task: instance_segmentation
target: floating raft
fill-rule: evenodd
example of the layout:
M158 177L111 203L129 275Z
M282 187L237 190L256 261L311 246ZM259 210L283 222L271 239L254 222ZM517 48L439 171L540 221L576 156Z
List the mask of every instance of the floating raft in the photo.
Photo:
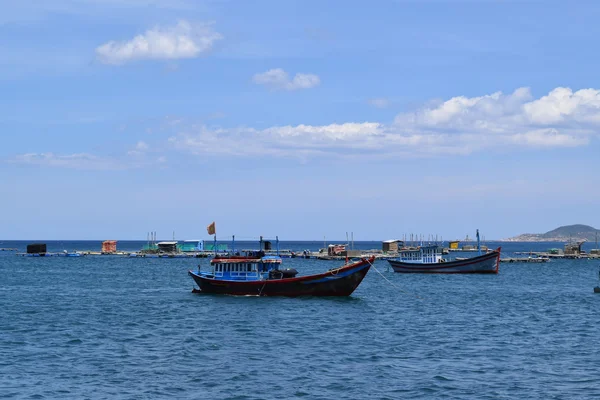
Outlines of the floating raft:
M122 251L114 252L81 251L80 251L67 253L63 252L28 253L17 253L18 256L29 257L69 257L92 256L115 256L135 258L205 258L213 256L214 252L206 253L165 253L155 254L149 253L127 252Z
M500 261L503 262L514 263L512 262L525 263L544 263L549 261L549 258L541 257L512 257L510 258L501 258Z

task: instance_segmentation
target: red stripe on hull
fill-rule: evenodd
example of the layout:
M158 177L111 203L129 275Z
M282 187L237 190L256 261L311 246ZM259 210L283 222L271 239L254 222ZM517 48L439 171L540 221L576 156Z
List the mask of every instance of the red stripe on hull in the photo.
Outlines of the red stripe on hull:
M338 269L315 275L281 279L256 281L239 281L221 280L203 277L189 271L190 275L199 287L202 293L256 296L285 296L289 297L306 296L349 296L358 286L366 275L374 259L373 257L368 260L364 259L360 261Z

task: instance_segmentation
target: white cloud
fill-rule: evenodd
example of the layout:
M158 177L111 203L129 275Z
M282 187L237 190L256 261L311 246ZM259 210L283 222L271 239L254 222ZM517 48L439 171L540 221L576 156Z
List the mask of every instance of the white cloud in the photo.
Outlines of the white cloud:
M306 89L312 88L318 86L320 83L320 79L317 75L298 73L291 80L288 73L282 69L278 68L269 70L263 73L258 73L253 76L253 83L265 85L273 89L289 90Z
M569 88L556 88L546 96L533 100L529 88L520 88L508 95L498 92L488 95L470 98L462 96L455 97L434 106L421 109L415 112L398 114L395 120L395 126L405 132L413 132L421 135L436 134L443 135L459 141L469 138L468 144L472 149L507 144L515 144L533 147L568 147L585 145L600 127L600 91L593 89L584 89L573 93Z
M85 153L80 153L68 155L57 155L50 152L46 153L30 153L19 155L9 161L13 163L35 165L51 167L60 167L87 170L117 170L125 168L123 164L114 159L100 157Z
M141 141L136 144L135 149L127 152L127 158L124 155L112 157L99 156L87 153L78 153L67 155L59 155L51 152L41 153L29 153L18 155L6 161L7 163L29 165L35 165L47 167L55 167L82 170L121 170L146 167L158 165L164 165L167 161L167 157L163 155L153 156L147 153L150 147L144 142Z
M583 89L574 93L570 88L564 88L560 87L551 91L548 95L524 105L524 111L532 123L543 124L555 124L565 122L576 122L583 123L590 122L596 124L600 122L600 91L595 89Z
M116 65L120 65L130 61L148 59L164 59L168 60L194 58L211 50L215 42L224 37L219 33L214 31L211 24L192 24L182 19L176 26L163 28L157 27L135 37L128 41L110 41L96 48L96 56L102 63Z
M569 89L557 88L539 99L533 99L529 88L520 88L507 95L500 92L476 97L459 96L415 111L398 114L392 124L374 122L353 122L325 125L276 126L260 130L242 127L227 129L221 128L215 129L205 126L191 128L171 137L169 141L172 146L182 151L205 155L224 154L239 156L269 155L274 156L307 158L321 155L352 156L360 152L363 156L384 157L392 156L420 157L444 154L463 155L486 149L528 148L539 149L585 146L600 130L600 91L589 89L573 92Z

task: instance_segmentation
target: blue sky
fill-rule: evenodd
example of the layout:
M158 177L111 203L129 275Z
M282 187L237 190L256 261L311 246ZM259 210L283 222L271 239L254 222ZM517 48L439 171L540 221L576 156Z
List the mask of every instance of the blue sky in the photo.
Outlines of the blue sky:
M563 224L584 223L600 228L598 172L600 113L600 54L594 50L600 35L598 2L465 0L377 1L61 0L16 2L0 0L0 188L0 239L145 239L147 231L158 231L158 238L207 239L206 225L216 220L218 237L252 238L279 235L281 240L343 238L352 231L356 240L396 239L408 234L438 235L446 239L472 237L477 228L489 239L501 239L527 232L545 232Z

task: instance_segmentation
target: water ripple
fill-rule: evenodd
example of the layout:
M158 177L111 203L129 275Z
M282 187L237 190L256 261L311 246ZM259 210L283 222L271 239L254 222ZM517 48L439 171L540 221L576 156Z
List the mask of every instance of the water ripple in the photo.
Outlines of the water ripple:
M267 399L271 398L350 399L364 398L385 399L427 399L600 398L600 362L597 357L597 311L600 299L591 292L597 272L596 264L566 260L535 268L516 264L503 265L499 276L432 276L395 274L378 268L396 287L390 285L377 274L369 273L352 298L334 299L305 298L293 299L193 295L186 271L197 262L183 259L166 260L90 257L75 260L18 258L0 255L2 282L0 293L0 397L41 399L70 398L112 399L173 398ZM307 260L286 260L286 264L306 274L329 268L330 263Z

